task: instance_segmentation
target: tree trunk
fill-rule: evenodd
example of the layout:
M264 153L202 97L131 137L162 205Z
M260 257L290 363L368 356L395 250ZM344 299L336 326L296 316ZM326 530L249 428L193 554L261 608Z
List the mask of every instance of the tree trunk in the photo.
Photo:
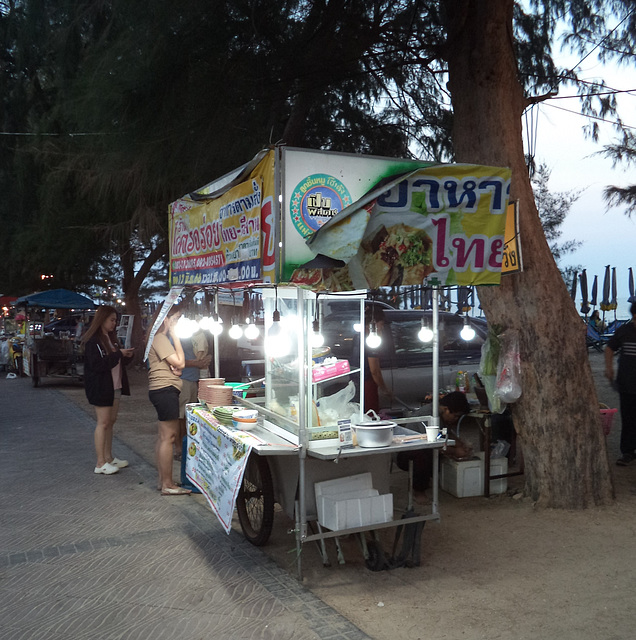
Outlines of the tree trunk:
M511 167L512 171L511 200L519 200L520 234L524 271L519 274L503 276L500 287L479 287L479 296L489 322L518 331L520 339L523 396L512 406L514 423L522 445L525 464L525 491L542 506L573 509L611 503L614 496L604 437L600 425L598 401L587 354L584 324L578 314L552 256L541 226L524 158L521 117L527 103L518 79L512 37L513 0L449 0L445 2L449 41L446 55L454 115L453 143L457 162Z

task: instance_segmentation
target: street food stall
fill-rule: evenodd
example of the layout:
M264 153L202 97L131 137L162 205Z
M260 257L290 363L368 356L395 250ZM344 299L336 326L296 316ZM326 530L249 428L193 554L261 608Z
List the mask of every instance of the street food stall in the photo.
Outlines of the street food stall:
M25 375L30 376L34 387L38 387L41 379L45 377L54 377L80 381L83 379L83 349L78 340L80 335L71 336L69 332L56 335L44 333L43 322L32 317L34 310L51 309L80 310L86 311L94 309L96 305L88 298L75 292L63 289L55 289L19 297L14 306L26 308L26 326L22 356L22 370ZM81 323L78 328L81 332Z
M264 316L265 390L263 399L246 398L235 388L235 405L219 400L222 370L214 369L218 379L200 381L200 403L187 407L188 455L184 463L188 477L203 493L228 532L235 502L243 533L252 544L264 544L270 535L276 501L293 520L300 577L302 545L312 541L319 543L324 564L329 563L324 540L334 538L342 562L339 536L358 533L367 565L373 569L401 566L383 552L377 530L389 527L415 527L417 532L408 562L419 565L419 537L424 522L438 519L438 454L445 443L440 434L437 378L434 374L432 416L378 422L364 413L365 340L358 340L359 352L349 362L332 358L318 340L324 312L352 299L359 305L359 323L364 328L367 293L383 287L427 287L433 290L433 369L438 368L438 291L443 286L499 284L510 179L509 169L468 165L444 165L404 160L278 147L262 151L249 163L173 203L170 208L170 279L172 288L155 325L155 331L170 307L183 293L203 304L191 306L207 329L218 323L218 297L224 289L262 296ZM389 490L389 472L393 453L431 448L434 457L431 511L416 515L412 503L412 473L405 505L394 505ZM254 325L254 319L233 316L230 327ZM378 337L373 319L368 333Z

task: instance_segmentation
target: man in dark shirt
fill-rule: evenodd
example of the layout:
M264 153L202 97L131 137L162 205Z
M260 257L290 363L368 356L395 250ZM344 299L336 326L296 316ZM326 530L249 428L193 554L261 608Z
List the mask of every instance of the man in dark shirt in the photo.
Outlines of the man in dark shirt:
M636 302L632 302L630 309L632 320L618 328L607 344L605 351L605 374L610 383L614 382L613 356L618 352L619 358L618 373L616 377L616 385L619 393L622 428L620 446L622 456L616 461L618 466L627 466L636 460Z

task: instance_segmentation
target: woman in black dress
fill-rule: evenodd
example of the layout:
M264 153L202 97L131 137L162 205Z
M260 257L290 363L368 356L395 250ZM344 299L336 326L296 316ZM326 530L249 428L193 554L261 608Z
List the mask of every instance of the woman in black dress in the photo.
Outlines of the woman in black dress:
M84 357L84 380L86 396L90 404L95 407L97 421L94 437L97 461L93 473L111 475L128 466L128 462L114 457L112 453L113 426L117 418L121 395L130 395L125 365L132 360L134 348L120 349L116 335L117 311L112 306L99 306L91 324L82 340L85 346Z

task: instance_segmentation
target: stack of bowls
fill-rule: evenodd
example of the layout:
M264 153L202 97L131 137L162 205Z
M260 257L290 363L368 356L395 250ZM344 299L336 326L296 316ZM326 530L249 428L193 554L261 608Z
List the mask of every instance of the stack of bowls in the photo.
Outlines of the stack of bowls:
M198 398L204 402L202 394L206 396L207 390L208 385L225 385L225 378L201 378L198 383Z
M235 428L244 431L250 431L256 427L258 418L258 410L241 410L232 414L232 423Z
M233 396L233 388L228 386L220 385L205 385L204 387L199 389L199 397L200 401L204 402L210 407L214 407L232 404Z

